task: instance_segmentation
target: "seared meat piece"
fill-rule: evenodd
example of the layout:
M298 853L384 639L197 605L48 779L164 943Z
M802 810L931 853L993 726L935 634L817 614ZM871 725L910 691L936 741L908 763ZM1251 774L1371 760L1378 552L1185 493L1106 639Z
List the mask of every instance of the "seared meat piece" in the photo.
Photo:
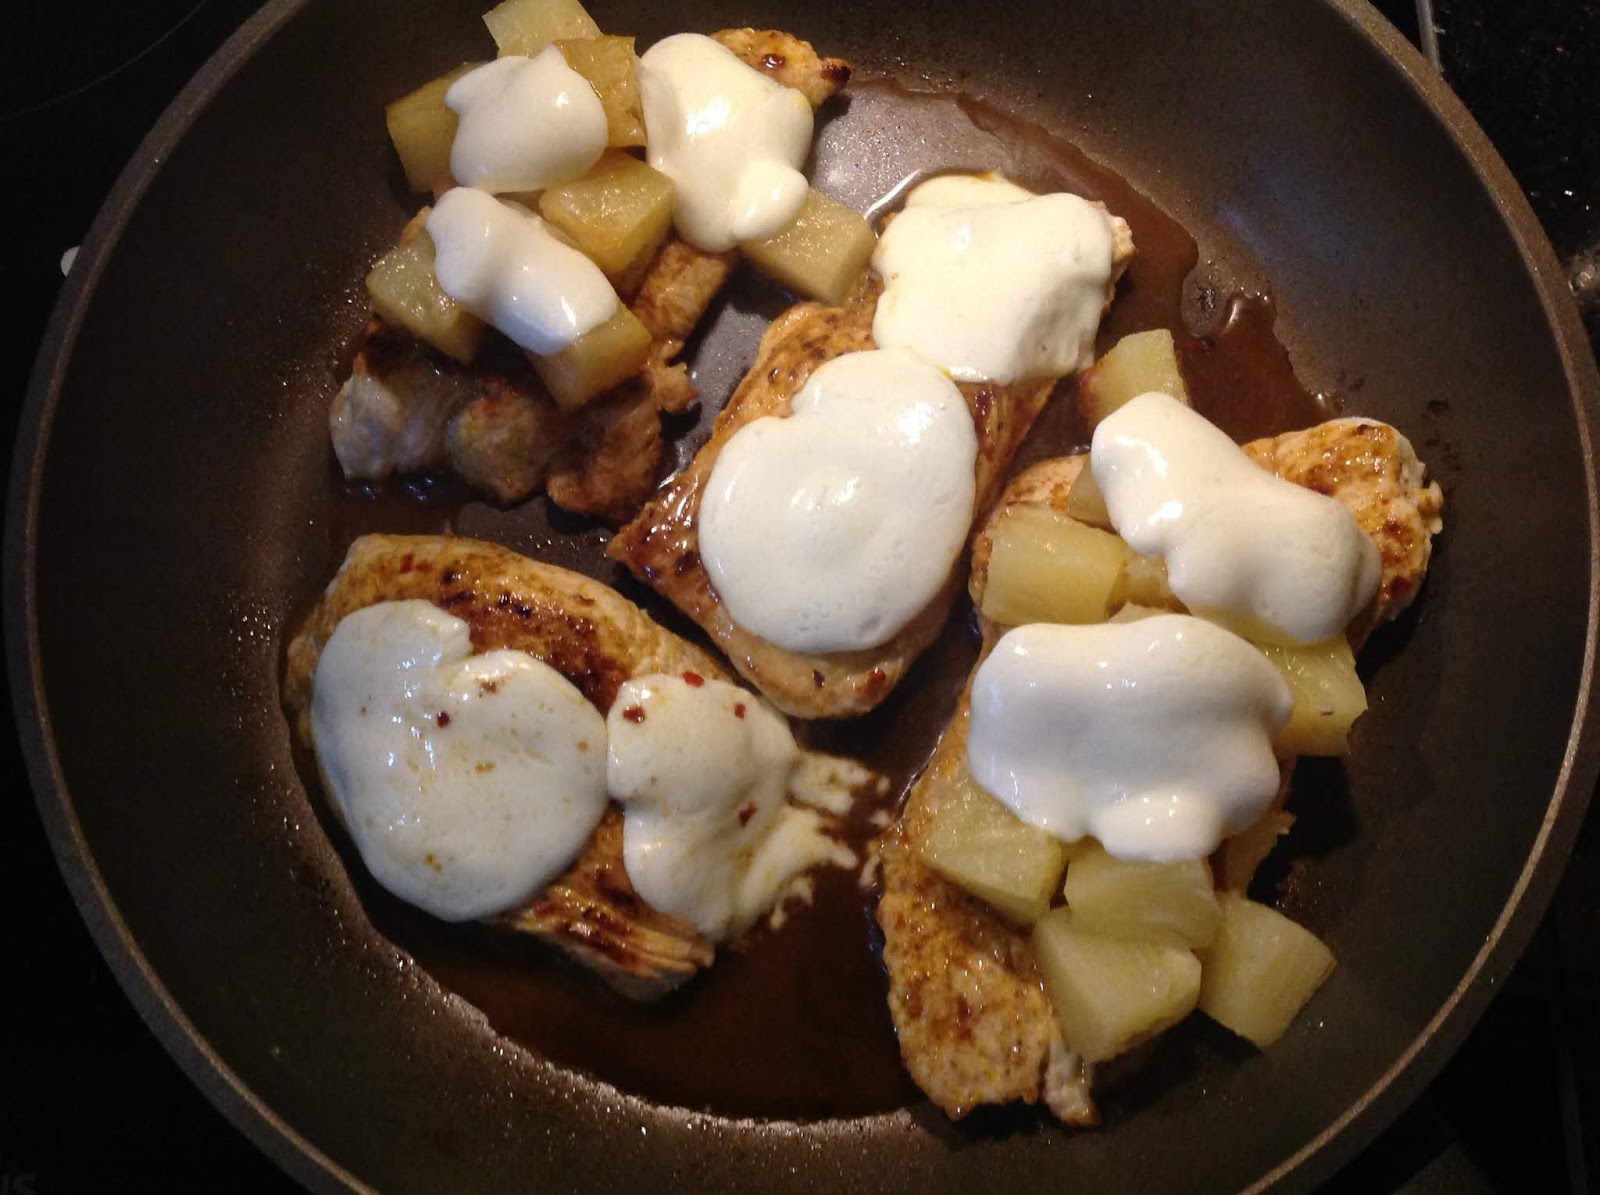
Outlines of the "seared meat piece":
M397 472L414 472L438 467L446 463L445 430L452 413L471 398L476 389L473 379L452 362L401 331L374 319L368 326L365 342L353 365L351 375L335 396L328 419L334 450L348 477L377 478Z
M1388 424L1365 418L1345 418L1326 422L1312 428L1248 443L1243 449L1257 462L1280 477L1333 498L1345 505L1381 551L1382 573L1375 604L1347 631L1353 643L1359 645L1372 630L1402 613L1415 598L1431 557L1432 536L1442 530L1442 493L1437 483L1427 482L1427 472L1408 439Z
M632 603L600 583L553 566L537 563L496 545L456 537L375 535L359 538L288 650L284 700L301 743L312 746L309 712L315 668L324 645L342 617L371 604L413 598L427 600L470 624L473 647L480 652L503 648L527 651L560 671L603 713L624 681L636 675L693 671L707 678L728 679L727 671L706 653L661 628ZM633 890L622 861L621 816L613 808L573 866L526 907L494 919L510 928L537 936L574 956L631 997L646 999L666 994L713 960L714 946L687 924L650 908Z
M775 320L762 337L755 361L716 420L710 438L683 472L666 484L612 541L607 551L701 625L738 671L786 713L811 718L864 714L883 700L942 627L960 586L959 567L933 601L889 641L871 650L808 655L779 648L735 624L721 602L699 557L697 521L701 495L724 445L744 426L761 417L788 414L790 402L820 364L843 354L873 348L872 325L881 284L869 270L841 308L802 302ZM960 385L973 416L978 442L975 513L985 512L997 493L1011 459L1053 390L1053 382ZM1132 257L1133 247L1124 222L1114 219L1116 276Z
M525 907L502 915L496 921L510 930L527 933L562 950L595 971L622 994L642 1002L658 999L713 962L714 946L685 923L655 910L636 895L623 862L623 816L614 808L608 811L590 842L573 866Z
M712 35L714 39L749 64L784 85L800 91L815 109L843 88L850 78L852 67L846 60L832 58L821 58L811 44L782 31L744 28L724 30Z
M884 834L880 849L882 893L877 914L890 986L889 1003L907 1070L931 1099L954 1118L981 1104L1045 1100L1057 1118L1072 1124L1094 1123L1088 1069L1062 1042L1050 1047L1057 1024L1039 980L1028 934L924 865L917 854L941 799L964 769L969 705L965 695L926 772L916 782L896 823ZM1357 619L1349 633L1358 642L1372 627L1397 615L1421 586L1431 550L1430 537L1441 529L1442 496L1403 436L1385 424L1352 418L1244 445L1252 458L1289 480L1323 492L1348 506L1382 552L1385 572L1373 610ZM1087 457L1076 456L1043 461L1013 478L973 547L970 592L981 607L996 519L1008 507L1030 505L1062 510ZM1240 891L1293 818L1280 808L1288 786L1287 769L1279 796L1261 821L1225 842L1211 862L1219 885ZM980 617L986 653L1001 631Z
M672 364L731 272L737 253L705 254L670 236L627 302L654 337L651 358L640 374L570 415L559 410L525 360L464 367L376 321L330 411L330 430L336 455L347 477L379 479L388 475L446 466L502 505L519 502L543 487L562 509L620 522L635 513L656 483L663 452L658 412L683 412L697 397L683 366ZM819 57L809 44L782 32L739 29L713 35L752 66L803 92L814 107L837 92L849 77L848 63ZM409 239L421 225L421 216L410 223L402 239Z

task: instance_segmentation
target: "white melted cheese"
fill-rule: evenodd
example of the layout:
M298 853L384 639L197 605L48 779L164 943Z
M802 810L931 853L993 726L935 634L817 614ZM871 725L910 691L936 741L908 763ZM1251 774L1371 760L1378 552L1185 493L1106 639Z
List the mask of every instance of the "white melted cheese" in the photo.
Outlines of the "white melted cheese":
M688 33L671 36L655 44L639 60L639 79L650 165L674 180L674 225L686 241L705 252L722 252L740 242L772 237L796 219L809 189L801 168L809 152L813 133L813 111L803 95L766 77L709 37Z
M699 550L713 584L734 622L771 643L793 651L823 653L871 648L889 640L931 601L948 579L966 539L973 511L977 441L969 408L957 387L939 371L908 352L873 351L842 354L819 367L792 401L790 416L758 418L742 427L722 448L705 487L698 516Z
M1102 209L1073 194L1035 196L996 176L942 176L917 186L878 242L871 262L885 284L874 315L873 335L878 347L911 349L961 381L1011 382L1068 375L1092 364L1095 333L1111 288L1115 240L1111 220Z
M1088 626L1027 625L1008 632L974 674L967 762L975 780L1025 821L1067 842L1092 834L1118 858L1163 861L1205 857L1228 835L1256 822L1272 800L1281 780L1271 740L1289 718L1293 698L1277 670L1250 644L1220 627L1187 615L1161 615L1134 622Z
M1162 393L1150 393L1131 400L1098 425L1092 440L1091 466L1116 530L1136 552L1165 560L1172 592L1193 612L1262 642L1309 645L1335 636L1373 599L1382 573L1378 550L1347 508L1337 501L1280 479L1254 463L1227 435L1189 407Z
M435 245L435 272L442 289L529 352L545 356L559 351L615 315L619 301L608 279L586 255L556 239L539 216L473 188L455 187L440 198L427 217L426 228Z
M504 650L474 655L467 624L424 601L408 600L370 605L343 618L325 644L314 675L310 726L326 788L370 872L388 891L442 919L456 922L517 908L567 868L593 833L606 807L605 723L598 711L558 672L526 653Z
M623 683L608 715L608 788L624 810L624 863L635 890L653 907L685 920L712 941L735 937L774 907L798 875L816 865L854 866L855 854L825 834L817 812L792 804L790 797L837 809L849 799L838 783L859 778L850 768L837 772L831 783L797 746L784 720L759 698L731 684L687 674L642 676Z
M473 70L456 80L446 92L444 104L460 117L450 154L451 174L459 184L494 193L536 191L581 177L599 158L607 145L608 127L603 105L588 80L571 69L558 48L552 45L533 58L508 54Z

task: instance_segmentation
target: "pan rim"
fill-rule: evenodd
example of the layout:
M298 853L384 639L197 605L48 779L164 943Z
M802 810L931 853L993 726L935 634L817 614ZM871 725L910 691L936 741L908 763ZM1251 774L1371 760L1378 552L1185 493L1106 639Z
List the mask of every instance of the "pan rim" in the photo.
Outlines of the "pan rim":
M43 466L65 370L102 272L145 191L172 150L241 66L305 6L308 0L272 0L231 35L169 105L124 168L93 223L48 323L26 392L12 461L5 529L5 638L13 709L34 796L58 866L102 956L146 1024L215 1108L297 1181L319 1190L373 1190L299 1133L245 1084L193 1025L133 939L82 832L52 737L39 651L36 599L36 541ZM1439 1009L1386 1071L1332 1123L1252 1185L1251 1190L1322 1181L1374 1138L1431 1081L1481 1016L1496 988L1522 953L1550 902L1600 773L1600 714L1594 702L1596 647L1600 629L1600 491L1593 448L1600 425L1600 373L1555 252L1521 189L1492 143L1445 81L1367 0L1323 0L1327 7L1360 33L1397 72L1458 148L1499 214L1534 287L1566 378L1583 456L1589 538L1588 616L1579 689L1561 768L1532 848L1485 942Z

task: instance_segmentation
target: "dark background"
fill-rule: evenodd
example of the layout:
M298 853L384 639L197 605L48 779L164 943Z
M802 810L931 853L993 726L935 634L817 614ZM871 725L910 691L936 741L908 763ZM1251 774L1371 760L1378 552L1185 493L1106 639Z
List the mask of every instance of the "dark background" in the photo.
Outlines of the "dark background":
M292 1185L205 1101L140 1021L91 943L54 865L6 716L0 740L0 1006L9 1010L0 1021L0 1195L131 1189L284 1190ZM4 285L12 297L0 326L0 422L8 458L28 374L61 279L60 254L82 239L103 197L146 131L194 70L257 6L250 0L11 0L0 45L0 160L9 166L12 219L4 225ZM1600 815L1592 811L1552 907L1526 956L1458 1055L1412 1109L1329 1185L1333 1192L1585 1192L1600 1188ZM1600 346L1600 0L1432 0L1432 21L1420 20L1414 0L1385 0L1379 7L1437 63L1506 157L1565 263L1593 342Z

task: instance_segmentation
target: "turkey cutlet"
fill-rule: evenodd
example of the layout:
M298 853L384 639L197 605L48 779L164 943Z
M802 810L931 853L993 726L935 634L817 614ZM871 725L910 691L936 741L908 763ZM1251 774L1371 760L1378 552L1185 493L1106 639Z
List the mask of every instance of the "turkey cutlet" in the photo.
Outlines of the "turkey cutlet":
M1057 1118L1078 1126L1096 1122L1088 1068L1063 1043L1034 958L1029 933L927 867L918 855L939 806L965 774L969 702L964 694L955 715L897 820L880 841L881 893L877 911L890 990L889 1005L906 1067L921 1089L951 1117L962 1117L980 1105L1043 1101ZM1279 476L1345 504L1380 551L1383 571L1374 605L1350 627L1356 645L1375 627L1396 617L1414 598L1426 573L1433 535L1441 530L1442 495L1404 437L1386 425L1365 419L1342 419L1244 445L1249 457ZM1041 462L1014 478L974 546L970 586L975 605L981 606L995 521L1008 506L1033 506L1065 511L1068 494L1087 458L1079 456ZM1276 802L1260 823L1225 842L1213 864L1222 886L1241 891L1289 819ZM986 652L999 636L1000 628L980 618Z
M557 670L604 715L623 683L634 676L691 672L708 679L732 680L725 668L710 655L662 628L631 602L600 583L558 567L535 562L497 545L451 536L368 535L354 541L340 569L289 646L284 687L286 707L299 742L314 751L310 714L316 665L329 638L345 615L380 602L421 598L468 623L475 652L509 649L527 652ZM712 961L715 946L687 923L653 909L636 894L623 862L621 813L612 806L573 865L525 906L489 919L502 927L533 936L569 954L625 994L637 999L655 999L674 989Z
M885 643L870 649L813 655L780 648L736 624L721 601L699 556L697 523L700 501L721 450L739 430L761 417L787 415L791 401L819 366L843 354L875 348L871 328L882 285L868 270L841 307L802 302L776 319L762 337L755 361L717 417L710 438L684 471L668 482L612 540L607 552L699 624L740 673L786 713L804 718L837 718L865 714L882 701L941 630L961 585L958 564L934 600ZM1055 388L1053 380L1010 384L964 383L959 387L970 408L978 443L974 513L975 521L995 499L1011 459ZM1112 289L1135 251L1126 224L1113 216L1114 243Z

